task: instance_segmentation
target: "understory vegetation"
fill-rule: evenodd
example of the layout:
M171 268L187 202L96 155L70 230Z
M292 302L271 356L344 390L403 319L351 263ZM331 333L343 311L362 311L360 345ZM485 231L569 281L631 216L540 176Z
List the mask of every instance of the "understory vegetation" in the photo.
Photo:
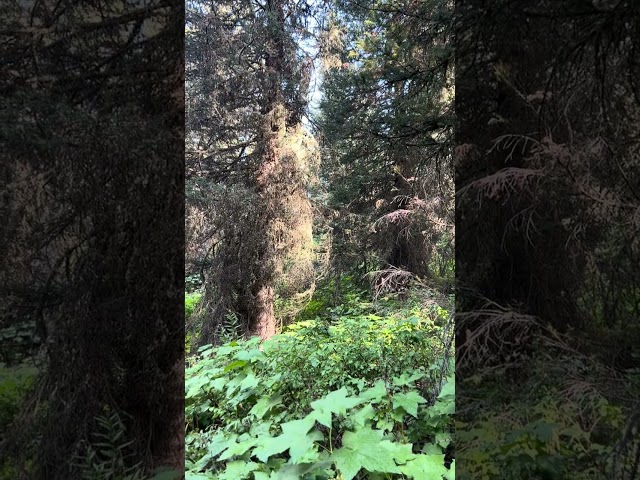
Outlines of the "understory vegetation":
M262 343L258 337L230 342L216 347L205 345L190 359L186 373L187 479L325 479L454 478L453 444L455 387L453 353L452 299L424 291L403 303L391 298L366 303L357 293L348 294L351 300L312 319L292 323L283 332Z

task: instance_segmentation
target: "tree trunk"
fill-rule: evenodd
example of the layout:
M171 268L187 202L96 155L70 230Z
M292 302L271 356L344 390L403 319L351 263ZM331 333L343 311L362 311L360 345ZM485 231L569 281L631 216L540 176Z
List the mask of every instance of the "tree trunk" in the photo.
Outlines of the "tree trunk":
M255 318L254 329L251 333L251 335L256 335L263 339L267 339L276 334L274 308L274 290L272 285L263 285L258 292L255 302Z
M185 420L184 411L184 356L182 356L173 366L167 377L166 403L171 406L169 418L163 419L157 426L157 431L155 436L158 440L154 446L154 463L156 467L166 467L180 471L184 470L184 449L185 445L184 424Z
M266 50L271 52L266 61L266 74L269 80L265 106L264 120L262 126L262 157L256 181L257 190L260 196L264 229L263 233L263 256L261 263L262 270L254 303L251 334L267 339L275 334L274 293L274 281L278 264L277 228L279 197L284 194L278 187L278 178L281 150L286 130L287 111L284 105L284 95L282 91L282 81L284 74L284 49L281 33L284 29L284 14L281 0L272 0L269 4L273 13L271 34L266 43Z

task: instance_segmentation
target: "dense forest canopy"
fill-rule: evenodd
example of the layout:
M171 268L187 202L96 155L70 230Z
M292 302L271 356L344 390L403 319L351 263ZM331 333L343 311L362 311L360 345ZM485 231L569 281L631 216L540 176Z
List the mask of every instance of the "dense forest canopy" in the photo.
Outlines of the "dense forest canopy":
M453 126L452 95L451 5L441 2L409 2L401 8L394 4L372 8L349 2L334 5L279 2L189 2L186 27L187 89L187 261L198 282L205 280L206 317L218 320L202 323L202 341L213 341L222 319L232 316L244 331L257 333L261 327L273 335L276 315L270 306L276 298L308 300L314 290L319 251L333 248L329 268L335 277L355 272L359 280L375 277L379 288L390 290L411 279L425 279L446 290L451 283L453 248L453 196L451 148ZM313 65L320 66L322 100L314 116L307 111Z

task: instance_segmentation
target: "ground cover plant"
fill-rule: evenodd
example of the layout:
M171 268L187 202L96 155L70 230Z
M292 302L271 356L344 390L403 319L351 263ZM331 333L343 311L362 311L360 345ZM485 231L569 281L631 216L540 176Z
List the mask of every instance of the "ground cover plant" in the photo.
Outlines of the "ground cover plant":
M410 308L385 316L393 301L375 304L360 302L328 312L328 316L294 323L281 334L261 343L258 337L228 343L217 347L203 345L186 370L187 479L313 479L454 478L455 462L451 459L455 385L447 330L448 312L443 309L424 309L409 317Z

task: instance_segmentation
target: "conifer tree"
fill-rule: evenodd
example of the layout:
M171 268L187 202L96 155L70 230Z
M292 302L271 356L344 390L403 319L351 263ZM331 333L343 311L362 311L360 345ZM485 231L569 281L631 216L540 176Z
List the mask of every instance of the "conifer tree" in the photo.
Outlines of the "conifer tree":
M187 39L187 130L188 206L189 210L187 232L193 252L190 261L206 278L205 309L201 316L201 342L216 341L225 325L221 319L230 319L240 324L242 332L268 338L276 332L274 303L277 293L287 295L290 290L308 289L312 280L310 248L311 238L311 210L305 186L313 175L314 141L304 130L301 123L305 108L310 63L301 57L296 42L304 28L305 12L300 4L283 0L252 2L234 0L218 2L192 2L188 4ZM206 218L209 231L199 230L197 218ZM291 255L302 256L295 262L286 261Z

